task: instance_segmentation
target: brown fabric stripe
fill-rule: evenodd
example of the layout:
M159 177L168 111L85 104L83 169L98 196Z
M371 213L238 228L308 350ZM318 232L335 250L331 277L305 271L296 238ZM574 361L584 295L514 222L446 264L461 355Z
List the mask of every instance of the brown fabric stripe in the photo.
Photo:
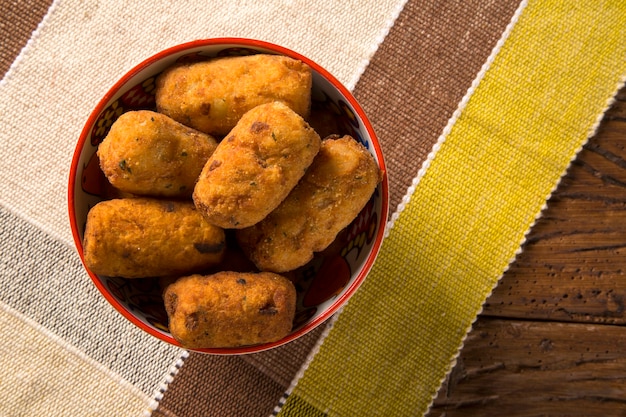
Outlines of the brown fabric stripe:
M355 95L370 118L381 141L390 179L391 211L395 210L442 131L510 21L519 4L519 0L510 0L495 2L484 0L441 2L434 0L410 0L387 37L379 48L355 89Z
M270 351L241 356L216 356L200 354L191 352L178 374L170 385L153 416L158 417L192 417L201 416L224 417L241 416L252 417L257 416L268 417L274 408L323 330L323 325L297 341Z
M517 0L494 2L487 0L458 1L442 3L435 0L409 0L390 32L379 48L355 89L355 95L371 118L375 129L381 140L389 171L392 211L397 206L448 121L506 27L519 4ZM321 333L321 328L305 337L275 350L237 358L204 356L192 354L170 386L154 415L160 417L259 415L267 416L294 377ZM233 407L245 403L245 413L239 414L229 407L230 402ZM230 381L226 392L222 391L223 381Z
M192 355L187 359L184 368L186 385L174 384L168 391L168 398L174 399L169 406L162 406L152 414L157 417L208 416L234 416L267 417L273 409L273 403L267 399L274 399L282 395L284 388L280 385L266 378L250 365L236 357L231 356L223 357L204 355ZM228 372L219 372L226 369Z
M24 47L39 23L43 18L53 0L25 0L16 2L0 1L0 78L4 77L7 71L23 47Z
M278 349L274 349L251 355L240 356L242 360L250 364L277 383L281 385L286 389L291 383L301 366L305 361L309 353L325 329L325 325L321 325L296 344L289 344Z

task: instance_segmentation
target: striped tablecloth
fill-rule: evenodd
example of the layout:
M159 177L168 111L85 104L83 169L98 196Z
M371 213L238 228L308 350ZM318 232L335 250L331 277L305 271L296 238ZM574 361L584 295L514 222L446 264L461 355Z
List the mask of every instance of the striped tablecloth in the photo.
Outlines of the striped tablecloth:
M622 1L572 2L564 0L501 1L367 0L341 2L288 0L215 2L33 0L1 3L0 162L0 416L9 416L245 416L417 416L426 413L485 300L523 244L526 235L578 150L590 137L626 74L626 4ZM160 342L131 326L99 295L81 265L72 244L66 201L69 166L79 132L96 102L123 73L156 51L190 40L223 36L256 38L284 45L317 61L351 89L372 120L385 152L390 184L392 213L380 257L364 284L345 308L318 330L291 344L263 353L232 357L194 354Z

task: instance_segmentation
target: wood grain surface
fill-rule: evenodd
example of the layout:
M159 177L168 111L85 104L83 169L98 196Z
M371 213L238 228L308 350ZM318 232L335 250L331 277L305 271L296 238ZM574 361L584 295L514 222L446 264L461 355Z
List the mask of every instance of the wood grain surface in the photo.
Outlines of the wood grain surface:
M626 282L626 88L622 88L596 132L575 160L548 202L547 207L529 234L522 252L501 279L467 338L456 365L438 395L428 416L626 416L626 331L625 324Z

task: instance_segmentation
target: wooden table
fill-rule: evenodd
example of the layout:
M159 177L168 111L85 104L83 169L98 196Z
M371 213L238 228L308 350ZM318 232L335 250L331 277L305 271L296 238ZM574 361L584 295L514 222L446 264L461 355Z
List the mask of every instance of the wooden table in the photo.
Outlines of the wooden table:
M537 416L541 415L586 416L626 416L626 314L626 91L623 87L592 138L573 162L528 236L522 252L504 275L485 304L484 309L467 338L457 362L435 401L429 416Z

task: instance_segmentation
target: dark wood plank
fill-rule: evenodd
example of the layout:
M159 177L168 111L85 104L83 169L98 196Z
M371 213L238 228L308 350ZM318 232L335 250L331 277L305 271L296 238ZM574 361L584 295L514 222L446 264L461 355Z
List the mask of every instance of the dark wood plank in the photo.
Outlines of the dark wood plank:
M626 320L625 306L626 302L626 87L620 93L595 135L580 153L548 203L547 208L528 236L523 252L504 275L484 308L484 315L561 321L624 324Z
M610 325L542 322L482 318L476 322L473 330L468 337L457 364L446 383L442 388L429 414L431 417L478 416L626 416L626 356L623 352L623 347L626 343L626 327Z

